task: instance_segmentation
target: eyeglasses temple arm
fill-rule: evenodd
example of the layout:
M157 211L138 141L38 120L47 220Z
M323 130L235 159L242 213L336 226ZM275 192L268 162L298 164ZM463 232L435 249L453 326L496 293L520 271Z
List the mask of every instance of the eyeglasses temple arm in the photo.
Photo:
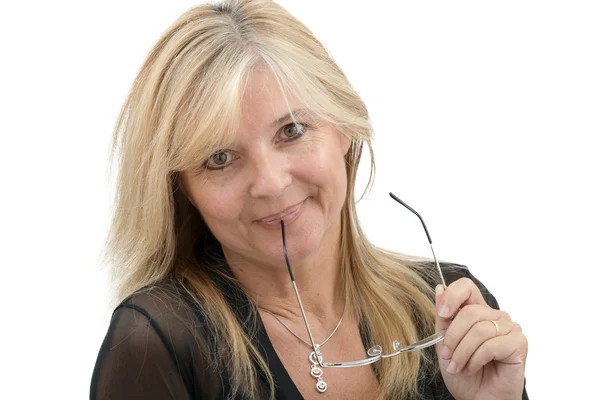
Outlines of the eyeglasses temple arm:
M434 251L431 238L425 223L423 219L418 212L411 207L392 193L390 191L389 195L396 201L405 207L417 216L421 222L424 229L429 242L430 246L436 266L444 288L447 288L443 274L437 258Z
M288 256L285 235L285 230L283 220L280 221L282 233L283 247L286 264L288 271L296 297L300 307L302 316L308 333L311 344L315 353L316 358L322 367L322 359L320 351L318 346L315 342L312 334L300 296L297 287L293 273L291 267Z

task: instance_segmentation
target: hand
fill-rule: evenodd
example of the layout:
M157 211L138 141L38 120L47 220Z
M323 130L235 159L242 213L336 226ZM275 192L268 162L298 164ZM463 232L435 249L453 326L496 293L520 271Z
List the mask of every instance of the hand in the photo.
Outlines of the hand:
M444 289L442 285L436 286L436 306L438 315L436 319L436 331L446 329L445 339L436 345L436 351L444 383L454 398L462 400L521 399L524 383L524 373L528 347L528 343L519 324L513 322L508 313L488 307L480 291L473 281L467 278L461 278ZM490 320L496 321L499 327L499 334L496 338L496 326Z

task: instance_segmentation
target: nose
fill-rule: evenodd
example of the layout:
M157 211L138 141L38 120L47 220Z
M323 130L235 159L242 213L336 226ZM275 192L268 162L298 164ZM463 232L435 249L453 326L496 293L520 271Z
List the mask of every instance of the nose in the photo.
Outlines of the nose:
M279 197L292 182L292 177L289 170L290 162L284 153L273 149L266 149L256 153L252 159L253 170L253 175L250 179L250 195L254 198L260 198L271 197L275 198Z

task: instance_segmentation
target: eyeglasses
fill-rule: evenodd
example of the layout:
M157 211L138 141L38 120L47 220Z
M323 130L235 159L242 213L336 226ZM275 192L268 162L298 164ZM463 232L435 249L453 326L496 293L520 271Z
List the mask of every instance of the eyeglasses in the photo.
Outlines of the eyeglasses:
M363 366L371 364L379 360L396 356L402 353L420 350L434 345L443 340L445 336L445 330L438 331L434 334L408 346L402 348L398 341L393 342L394 353L384 354L380 345L376 345L367 350L368 358L354 361L338 362L325 362L318 345L314 340L296 284L287 253L284 224L281 220L281 225L284 255L288 271L301 312L316 358L315 360L311 357L312 360L317 362L321 368L330 368L334 367L343 368ZM412 208L392 193L389 193L392 198L412 212L420 219L428 239L433 256L442 284L446 289L445 281L437 258L433 249L431 237L421 216Z

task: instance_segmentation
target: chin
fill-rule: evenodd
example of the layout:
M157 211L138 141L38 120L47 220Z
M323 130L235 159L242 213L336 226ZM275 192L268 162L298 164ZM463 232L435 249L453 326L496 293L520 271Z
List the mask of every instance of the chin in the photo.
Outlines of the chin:
M308 232L294 232L286 230L286 244L288 257L291 264L297 263L318 253L322 242L323 242L323 235L316 234L319 229L315 229ZM281 240L277 245L270 248L268 252L275 261L285 263L285 259L283 249L283 243Z

